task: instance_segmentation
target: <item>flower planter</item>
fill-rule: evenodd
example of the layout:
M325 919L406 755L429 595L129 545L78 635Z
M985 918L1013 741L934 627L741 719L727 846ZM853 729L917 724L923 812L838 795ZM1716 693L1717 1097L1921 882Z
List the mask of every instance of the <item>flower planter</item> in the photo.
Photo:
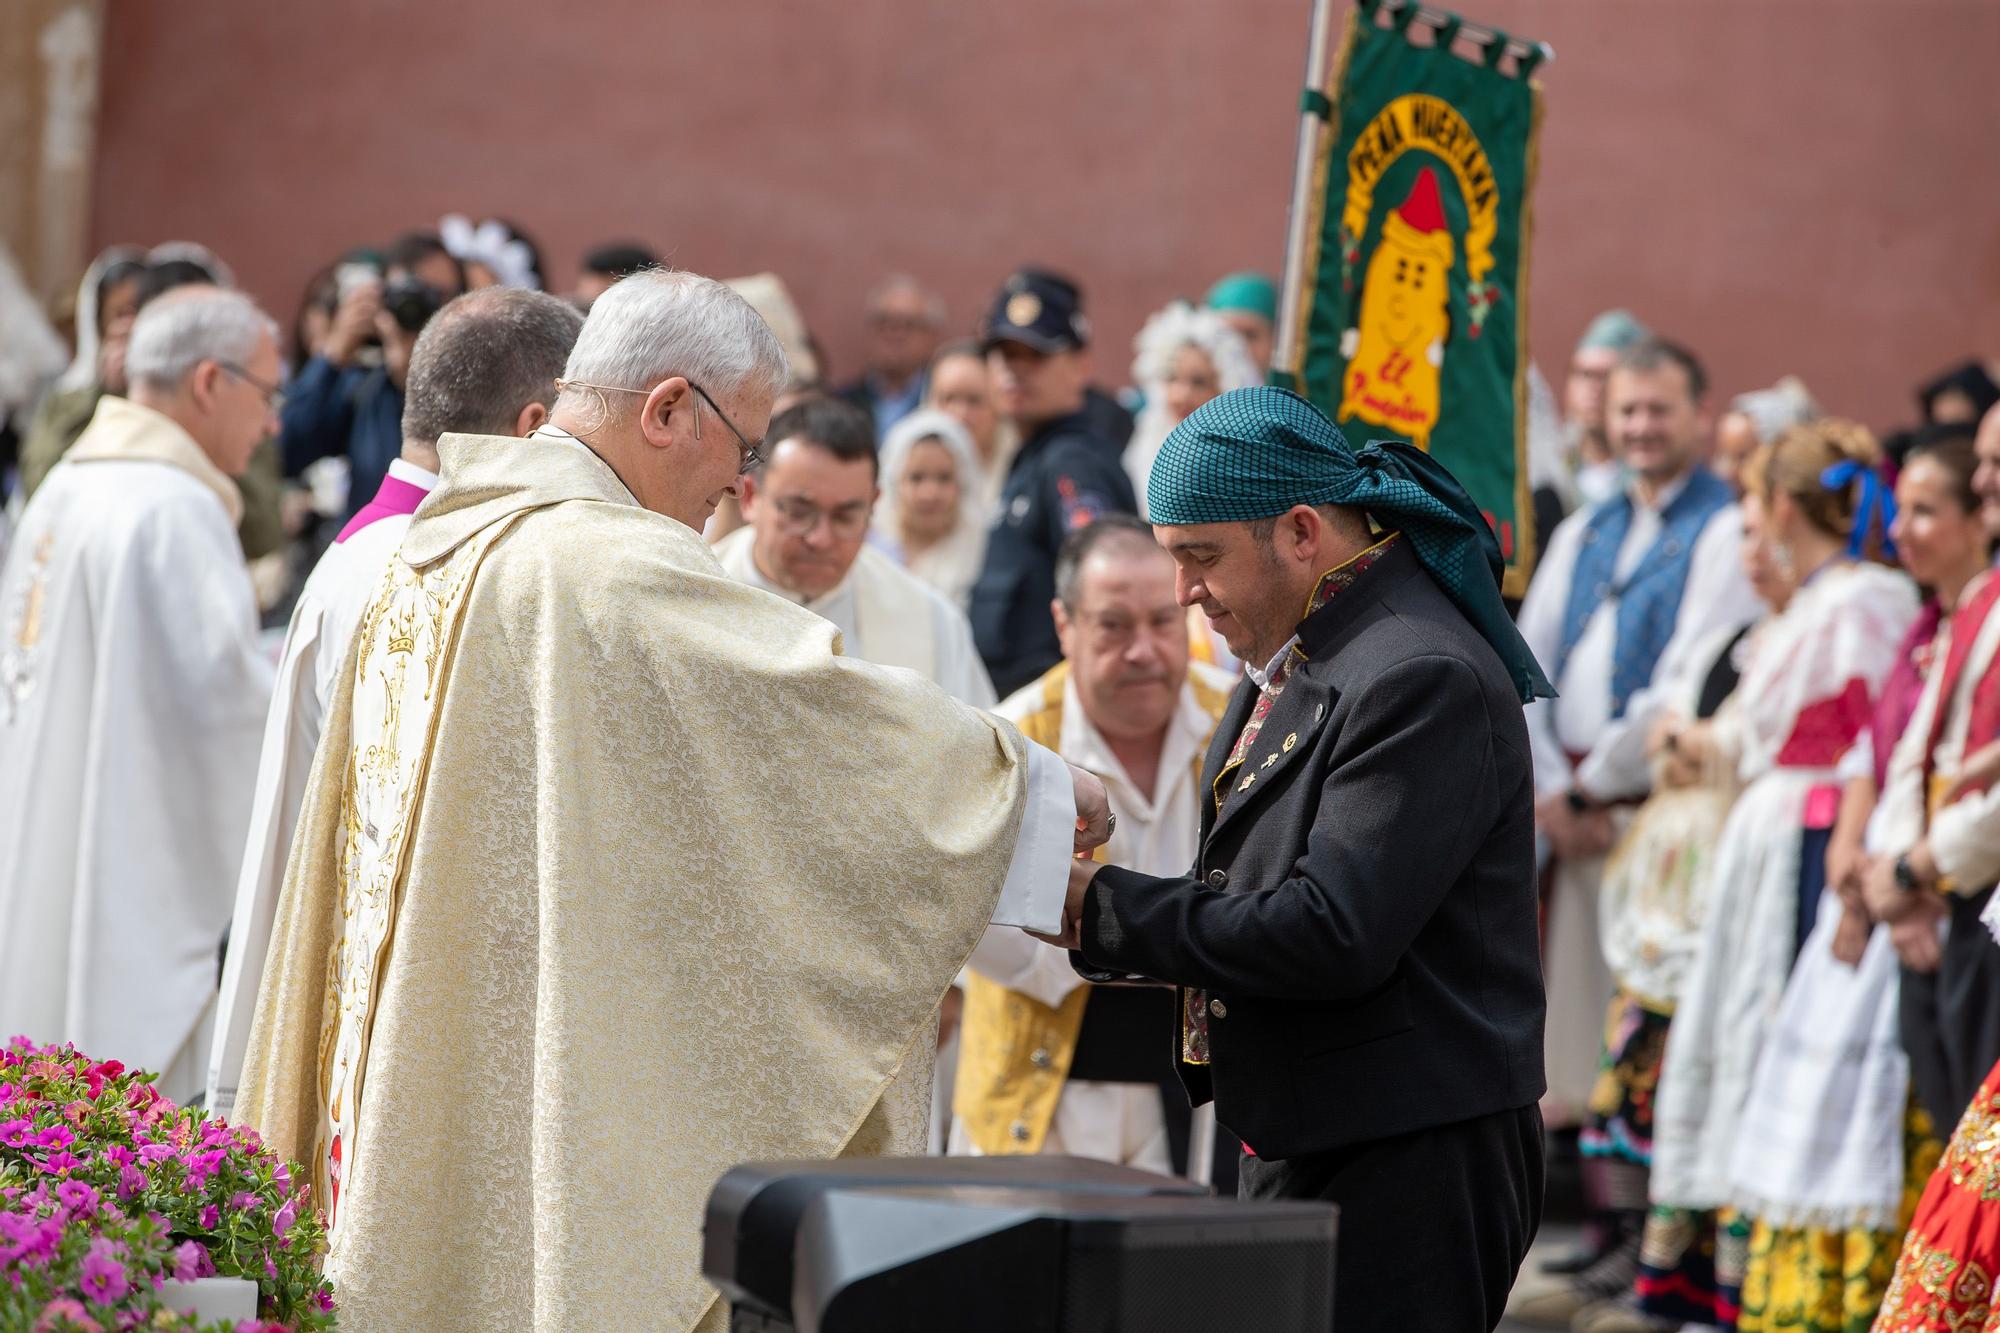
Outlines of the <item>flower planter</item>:
M160 1295L170 1308L203 1320L253 1320L257 1318L258 1285L247 1279L232 1277L206 1277L186 1281L168 1280L161 1289Z

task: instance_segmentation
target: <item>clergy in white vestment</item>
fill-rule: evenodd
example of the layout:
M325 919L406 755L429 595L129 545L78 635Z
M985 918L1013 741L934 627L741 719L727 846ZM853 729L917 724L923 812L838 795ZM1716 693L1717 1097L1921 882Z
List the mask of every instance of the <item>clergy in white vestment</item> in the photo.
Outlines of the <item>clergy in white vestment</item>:
M277 681L265 726L256 790L224 968L207 1079L207 1107L217 1115L231 1116L288 855L323 724L357 627L409 525L411 514L437 483L438 439L448 433L527 436L545 421L583 318L570 303L536 291L495 285L453 299L428 322L412 350L404 385L403 445L373 498L353 515L315 566L296 602L277 670Z
M1622 492L1573 515L1555 528L1517 621L1522 637L1556 683L1558 697L1527 708L1537 796L1537 829L1555 863L1544 947L1547 995L1545 1114L1557 1124L1578 1122L1595 1082L1613 985L1602 944L1597 895L1607 853L1652 782L1646 748L1649 730L1672 699L1669 684L1693 670L1692 658L1715 632L1756 620L1761 608L1740 566L1741 520L1732 490L1702 464L1710 428L1704 372L1691 353L1662 339L1646 338L1621 350L1606 385L1605 428L1629 480ZM1609 1212L1617 1164L1607 1159L1586 1184L1592 1209ZM1597 1234L1585 1249L1610 1244L1614 1238ZM1637 1250L1637 1235L1615 1238Z
M1209 741L1235 686L1234 677L1189 659L1186 617L1175 595L1175 565L1146 524L1131 516L1109 515L1069 536L1057 559L1054 617L1065 660L1000 704L998 714L1103 782L1119 822L1099 857L1153 875L1179 875L1195 863L1199 828L1199 774ZM1091 985L1078 975L1067 952L1017 931L992 928L975 951L967 974L950 1149L961 1154L1046 1153L1090 1157L1168 1173L1178 1168L1170 1148L1169 1109L1183 1128L1188 1122L1169 1047L1158 1036L1173 1023L1174 991L1153 985Z
M990 922L1058 929L1072 855L1101 845L1112 823L1101 783L925 680L836 653L836 631L817 615L726 576L699 532L755 459L786 364L769 328L726 286L691 274L653 270L627 277L596 300L568 363L550 423L529 440L451 434L440 441L441 481L420 507L359 632L327 719L292 850L237 1104L238 1118L306 1167L331 1216L328 1267L346 1321L358 1327L722 1329L727 1314L699 1275L701 1211L717 1177L738 1161L922 1151L939 1000Z
M27 506L0 581L0 1029L161 1073L160 1089L180 1101L200 1091L220 943L239 866L271 673L236 527L243 505L234 480L275 427L280 364L274 324L245 296L204 286L177 291L148 304L134 325L126 355L130 397L103 397L87 428Z
M802 605L839 629L843 652L880 665L903 667L939 684L954 697L978 707L991 707L997 700L963 612L944 595L867 544L867 532L879 496L877 456L871 424L861 410L835 399L811 398L779 414L771 423L768 459L744 478L742 503L746 525L717 542L715 556L733 577Z

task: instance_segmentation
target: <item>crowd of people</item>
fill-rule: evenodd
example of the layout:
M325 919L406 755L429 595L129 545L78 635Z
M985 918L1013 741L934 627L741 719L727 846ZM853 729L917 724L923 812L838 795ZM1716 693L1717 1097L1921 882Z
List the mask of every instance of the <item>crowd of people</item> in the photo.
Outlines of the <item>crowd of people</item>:
M1519 616L1522 633L1558 684L1558 699L1529 710L1545 876L1548 1123L1574 1136L1589 1215L1584 1244L1517 1287L1511 1312L1524 1323L1605 1333L1699 1328L1846 1330L1987 1327L1995 1253L1975 1161L1991 1161L1999 949L1982 919L2000 868L1987 789L1993 774L1991 574L2000 528L2000 400L1988 367L1971 363L1920 391L1921 423L1886 437L1820 409L1796 379L1735 398L1713 416L1704 368L1693 354L1614 311L1594 322L1576 350L1565 391L1581 507L1553 530Z
M1189 561L1148 526L1211 522L1149 493L1163 450L1205 406L1265 381L1278 296L1268 277L1236 272L1147 320L1122 387L1068 275L1021 267L959 328L920 280L890 276L867 294L865 366L840 383L779 277L677 285L644 245L596 247L566 297L544 293L540 254L516 226L457 218L327 266L282 331L200 246L113 247L92 263L77 292L73 360L6 418L0 614L0 1026L157 1071L166 1094L332 1138L331 1199L356 1169L357 1121L296 1126L272 1012L338 992L342 1017L314 1047L352 1099L374 1050L412 1039L358 1021L389 958L299 925L308 889L356 921L381 908L300 862L319 844L336 879L379 853L419 877L474 843L497 870L545 855L621 881L631 868L511 839L495 820L538 818L460 781L465 810L432 815L415 863L394 861L410 778L393 743L369 760L352 810L318 796L327 738L372 725L416 748L455 725L370 704L369 677L476 654L445 631L462 584L428 585L405 622L385 571L483 561L503 528L555 498L627 498L698 529L708 546L672 558L812 612L848 657L905 670L1002 719L1100 784L1114 820L1092 857L1144 877L1186 875L1223 800L1203 764L1246 674L1265 698L1230 763L1242 763L1292 659L1245 663ZM1583 1245L1514 1288L1515 1318L1576 1330L1982 1328L2000 1266L1999 1116L2000 880L2000 579L2000 386L1974 362L1923 388L1918 425L1885 437L1822 409L1795 378L1718 403L1696 354L1616 310L1585 331L1555 393L1532 371L1528 453L1543 555L1517 616L1524 698L1544 671L1557 696L1527 706L1546 1026L1521 1005L1481 1036L1508 1047L1507 1092L1462 1113L1521 1112L1538 1043L1551 1153L1576 1156L1589 1221ZM1181 1089L1224 1002L1075 966L1068 947L980 920L938 1020L927 1142L935 1153L1071 1153L1267 1191L1286 1164L1235 1139L1253 1122L1266 1149L1313 1136L1276 1119L1190 1109ZM589 424L618 421L633 459L706 437L732 446L736 467L650 494ZM811 711L816 669L788 657L758 666L754 698L716 674L722 706ZM736 320L739 306L761 318L651 384L643 330ZM711 616L716 659L752 657L761 605L711 593L661 614ZM605 460L610 476L528 480L502 440ZM397 968L463 929L517 938L463 917L398 923ZM401 1223L362 1193L345 1268L365 1301L365 1247ZM477 1064L511 1058L440 993L423 1002ZM550 603L604 644L619 610L583 584ZM467 978L502 1030L532 1046L510 978ZM556 662L504 641L498 661L562 676L603 667L588 654ZM764 432L744 429L742 384L779 365ZM975 820L950 857L1010 865ZM665 596L612 562L607 599ZM908 699L882 697L881 738L913 728ZM420 1120L405 1087L383 1079L370 1092ZM1289 754L1296 732L1240 779L1243 791ZM735 801L742 775L692 774ZM967 784L989 779L957 734ZM560 581L516 554L517 578Z

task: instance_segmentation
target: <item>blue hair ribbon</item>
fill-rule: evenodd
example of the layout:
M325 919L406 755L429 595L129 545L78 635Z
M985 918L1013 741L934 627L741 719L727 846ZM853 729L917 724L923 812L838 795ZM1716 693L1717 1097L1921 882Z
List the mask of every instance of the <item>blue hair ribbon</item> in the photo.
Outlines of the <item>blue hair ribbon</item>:
M1892 560L1896 553L1890 531L1897 514L1894 498L1877 468L1850 458L1826 468L1820 476L1821 485L1832 492L1842 490L1859 480L1861 492L1848 542L1848 555L1854 558L1865 557L1869 532L1880 522L1882 555Z

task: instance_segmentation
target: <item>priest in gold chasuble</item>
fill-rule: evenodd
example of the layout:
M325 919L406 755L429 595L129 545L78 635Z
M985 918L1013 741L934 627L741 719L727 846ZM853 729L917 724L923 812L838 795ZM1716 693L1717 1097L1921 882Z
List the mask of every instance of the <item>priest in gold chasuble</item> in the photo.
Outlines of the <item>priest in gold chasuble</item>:
M439 443L443 469L365 616L322 740L288 870L238 1104L239 1117L312 1170L333 1218L329 1264L346 1326L721 1329L725 1313L699 1274L701 1208L716 1178L740 1160L922 1151L939 999L990 921L1049 930L1060 916L1069 859L1108 833L1102 786L920 678L841 656L834 628L804 609L728 578L699 536L700 524L753 458L784 363L769 329L727 288L687 273L627 277L592 306L548 427L529 440L449 435Z

